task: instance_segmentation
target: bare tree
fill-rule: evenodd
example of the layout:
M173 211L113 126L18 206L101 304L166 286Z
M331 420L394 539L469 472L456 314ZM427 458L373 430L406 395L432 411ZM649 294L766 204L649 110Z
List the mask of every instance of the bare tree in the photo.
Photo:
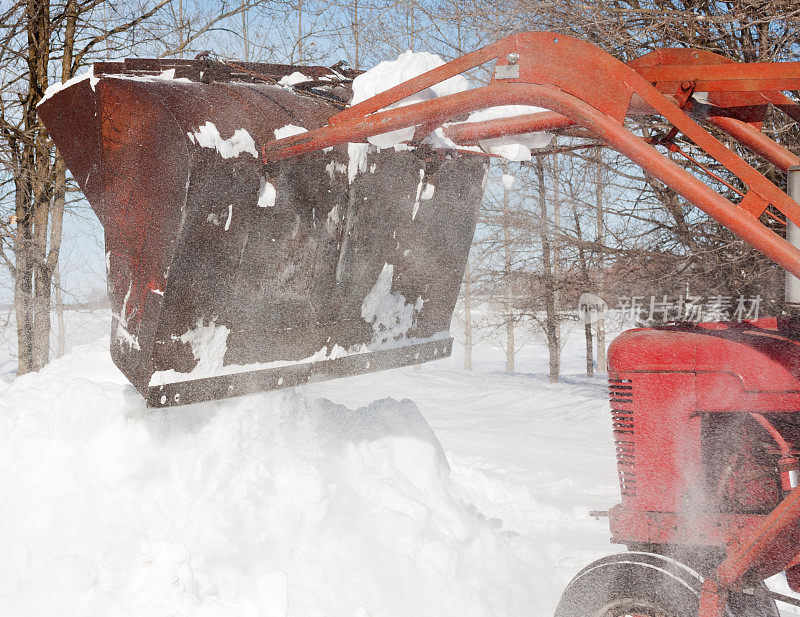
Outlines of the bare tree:
M601 149L597 147L594 151L596 157L595 168L596 222L596 242L599 249L597 256L597 293L601 298L604 293L605 265L604 254L605 232L605 216L603 206L604 183L602 174L603 170L601 163ZM605 320L602 314L597 317L595 325L597 370L601 373L607 372L606 359Z
M38 116L36 108L51 80L51 69L56 68L57 79L63 82L72 77L102 43L124 39L137 25L151 17L170 1L153 2L124 14L117 14L113 24L101 29L91 24L101 2L82 3L75 0L53 3L42 0L28 0L14 3L0 17L0 31L4 44L0 50L4 67L0 111L1 155L9 176L3 182L13 182L13 213L4 218L14 224L4 227L2 259L15 280L14 302L18 340L18 372L23 373L41 368L49 360L51 293L59 258L67 189L66 166L54 148Z
M560 350L558 326L558 316L556 310L556 285L553 273L551 241L544 168L542 157L538 155L535 159L539 207L539 219L538 224L541 241L542 281L543 285L545 312L544 329L546 337L549 357L549 378L551 382L557 382L559 378L560 366Z

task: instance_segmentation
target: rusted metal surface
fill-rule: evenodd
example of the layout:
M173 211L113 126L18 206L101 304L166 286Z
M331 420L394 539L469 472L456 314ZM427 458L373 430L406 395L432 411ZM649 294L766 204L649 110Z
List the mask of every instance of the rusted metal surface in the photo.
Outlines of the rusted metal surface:
M158 75L164 67L150 62L136 73L102 76L93 86L88 79L63 90L39 106L40 114L75 177L104 226L108 265L108 287L114 314L111 349L114 361L152 406L179 404L437 359L450 352L449 325L477 218L486 163L482 157L435 156L427 150L370 152L351 182L348 145L265 166L256 152L275 137L274 130L291 125L311 129L323 126L338 107L334 101L266 83L214 82L156 78L140 74L145 68ZM388 266L391 285L385 300L404 312L407 328L388 323L362 316L364 302ZM203 147L201 138L210 121L221 140L239 147L239 155L226 158L216 147ZM275 205L258 204L266 182L275 187ZM424 183L436 187L430 199L420 201L419 189ZM253 139L252 145L229 140L242 129ZM210 348L224 350L224 358L209 359Z

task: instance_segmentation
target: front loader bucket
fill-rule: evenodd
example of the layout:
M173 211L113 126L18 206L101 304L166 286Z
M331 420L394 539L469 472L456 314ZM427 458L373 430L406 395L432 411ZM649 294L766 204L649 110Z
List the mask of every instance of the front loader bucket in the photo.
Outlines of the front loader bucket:
M63 88L40 103L39 113L65 161L104 226L109 291L113 312L111 351L115 363L152 406L177 405L424 362L450 354L449 326L475 226L486 168L482 157L442 156L419 150L377 151L359 143L264 166L259 155L261 146L284 134L324 126L345 86L305 92L266 83L236 81L204 83L192 60L172 65L190 77L174 79L175 71L159 75L162 65L150 60L149 71L130 71L120 63L104 63L93 77Z

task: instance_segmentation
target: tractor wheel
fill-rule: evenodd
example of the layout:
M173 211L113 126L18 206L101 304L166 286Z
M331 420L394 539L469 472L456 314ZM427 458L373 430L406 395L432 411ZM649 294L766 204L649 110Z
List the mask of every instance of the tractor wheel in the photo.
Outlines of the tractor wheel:
M656 554L630 552L603 558L589 565L574 577L563 594L554 617L697 617L702 579L694 570L676 560ZM736 594L731 596L726 612L728 617L778 617L777 608L772 600Z

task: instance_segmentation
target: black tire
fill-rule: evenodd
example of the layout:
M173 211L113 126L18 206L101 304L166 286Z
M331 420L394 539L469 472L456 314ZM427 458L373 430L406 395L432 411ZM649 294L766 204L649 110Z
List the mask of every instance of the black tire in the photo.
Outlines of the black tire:
M603 558L589 565L575 576L564 592L555 613L555 617L622 617L630 615L645 617L697 617L702 579L699 574L684 564L668 557L649 553L630 552ZM777 608L772 600L737 594L731 597L726 611L727 617L778 617Z

